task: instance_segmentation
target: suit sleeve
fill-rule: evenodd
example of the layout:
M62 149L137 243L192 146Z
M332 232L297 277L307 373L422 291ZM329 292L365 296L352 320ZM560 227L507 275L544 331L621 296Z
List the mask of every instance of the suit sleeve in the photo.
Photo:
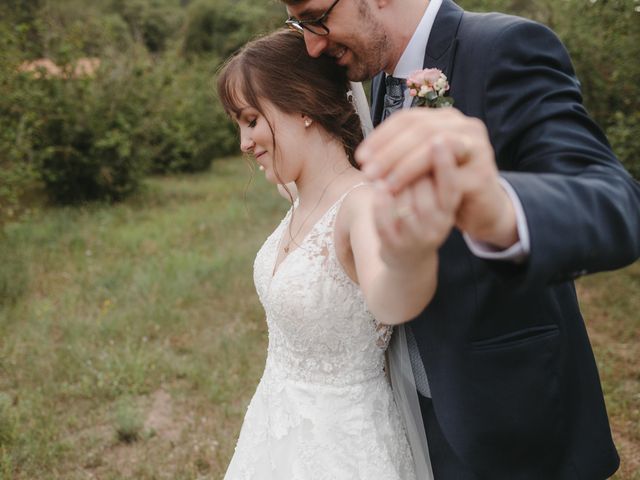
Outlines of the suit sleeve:
M640 256L640 185L629 175L616 158L605 136L584 110L578 82L566 50L555 34L545 27L534 22L520 21L503 30L493 43L485 74L485 117L499 165L505 170L502 174L516 192L522 203L530 235L530 255L525 264L518 267L492 262L492 268L517 277L524 284L562 282L586 273L619 268L632 262Z

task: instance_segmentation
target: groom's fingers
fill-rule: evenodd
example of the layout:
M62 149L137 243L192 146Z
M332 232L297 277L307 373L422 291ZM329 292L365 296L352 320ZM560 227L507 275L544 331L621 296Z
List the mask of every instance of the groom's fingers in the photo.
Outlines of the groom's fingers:
M479 120L467 117L452 109L441 109L434 111L427 109L413 109L396 113L375 130L361 145L356 151L356 158L362 166L363 171L371 180L384 179L394 194L433 170L432 144L436 142L444 142L450 150L458 165L466 164L472 159L476 152L484 150L478 126Z
M403 163L408 157L415 156L416 150L424 150L427 144L421 141L417 141L417 135L414 128L402 128L397 131L392 131L393 137L375 150L375 154L370 157L370 160L362 165L362 171L372 180L385 178L393 171L397 170L399 164ZM382 132L386 138L388 136L386 132Z
M426 141L413 146L413 148L403 157L396 160L392 167L388 169L386 174L383 179L387 183L389 190L393 193L399 192L403 189L431 172L432 168L432 142Z
M456 159L452 150L442 142L437 142L433 144L432 152L433 158L433 176L437 200L440 208L446 212L451 213L455 211L460 203L461 197L459 177L461 172L456 165Z
M396 193L407 187L426 175L434 174L436 157L440 159L440 163L444 162L451 165L446 178L450 178L450 173L456 165L462 165L468 163L473 146L473 142L464 133L454 134L448 133L435 133L433 137L424 139L420 142L412 145L410 150L400 157L390 151L386 154L393 160L388 160L390 167L385 166L383 178L392 193ZM438 154L436 155L435 146L438 146ZM388 147L393 148L395 142Z
M383 157L388 149L390 143L401 144L413 144L418 140L414 132L424 127L433 120L434 112L430 112L425 109L421 113L414 109L409 109L400 111L395 113L381 124L377 126L369 136L365 138L356 151L355 154L356 159L360 165L365 166L372 163L376 164L384 160ZM402 135L409 133L411 135Z

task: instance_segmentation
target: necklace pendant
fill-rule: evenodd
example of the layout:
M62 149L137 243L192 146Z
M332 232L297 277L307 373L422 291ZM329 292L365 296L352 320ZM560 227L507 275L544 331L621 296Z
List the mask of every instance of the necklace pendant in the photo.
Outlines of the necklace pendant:
M289 253L289 245L288 245L284 247L284 251L285 253Z

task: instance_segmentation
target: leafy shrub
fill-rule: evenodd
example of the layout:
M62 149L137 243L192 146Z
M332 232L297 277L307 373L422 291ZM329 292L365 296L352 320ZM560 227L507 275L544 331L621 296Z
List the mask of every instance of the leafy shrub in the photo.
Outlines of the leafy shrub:
M119 13L128 25L133 38L142 42L150 52L155 53L164 51L170 40L180 27L182 22L183 11L179 6L178 1L146 0L113 0L110 10Z
M266 32L282 25L283 7L279 3L258 2L260 3L235 0L200 0L190 5L188 10L182 49L183 53L188 56L208 54L214 54L223 59L239 48L256 34Z
M619 111L612 116L606 132L615 152L635 178L640 180L640 159L637 158L640 151L640 111L637 111L633 114L625 114Z
M130 399L121 399L117 404L114 417L116 434L119 441L126 443L132 443L141 438L143 432L144 422L140 411Z
M213 83L215 62L208 63L188 64L176 58L164 60L163 65L158 66L156 83L161 94L154 104L141 129L142 142L147 150L146 155L149 159L150 171L154 173L195 172L207 169L214 158L230 154L234 151L233 132L213 95Z
M26 89L20 77L15 70L15 58L19 55L20 47L25 43L26 31L19 25L13 28L6 24L0 22L0 225L5 220L12 217L24 192L37 178L31 144L32 140L34 115L26 114L24 104Z
M26 291L28 284L28 276L26 260L18 248L15 241L0 233L0 264L2 267L0 270L0 307L14 304ZM0 411L0 418L4 413ZM0 404L0 410L4 407ZM4 427L0 424L0 430ZM0 423L3 421L1 417Z
M34 88L44 100L42 104L32 106L39 116L34 142L40 175L51 198L58 203L75 203L94 200L120 200L135 191L144 172L144 163L139 157L134 133L136 125L144 114L145 96L138 87L141 82L141 74L135 65L119 63L101 67L96 78L54 78L31 80Z

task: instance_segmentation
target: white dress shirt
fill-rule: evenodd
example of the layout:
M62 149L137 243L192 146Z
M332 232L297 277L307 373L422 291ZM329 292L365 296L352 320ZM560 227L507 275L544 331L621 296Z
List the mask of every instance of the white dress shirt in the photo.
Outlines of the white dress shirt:
M521 202L514 189L504 178L500 177L500 183L512 202L516 214L517 228L519 239L515 244L504 250L497 249L489 244L475 240L465 233L463 235L469 249L478 257L487 259L521 261L525 259L530 253L530 244L528 227L524 211ZM393 73L393 77L406 78L414 72L423 69L425 51L436 16L442 4L442 0L431 0L428 5L417 28L400 58ZM403 108L410 108L413 99L406 88Z

